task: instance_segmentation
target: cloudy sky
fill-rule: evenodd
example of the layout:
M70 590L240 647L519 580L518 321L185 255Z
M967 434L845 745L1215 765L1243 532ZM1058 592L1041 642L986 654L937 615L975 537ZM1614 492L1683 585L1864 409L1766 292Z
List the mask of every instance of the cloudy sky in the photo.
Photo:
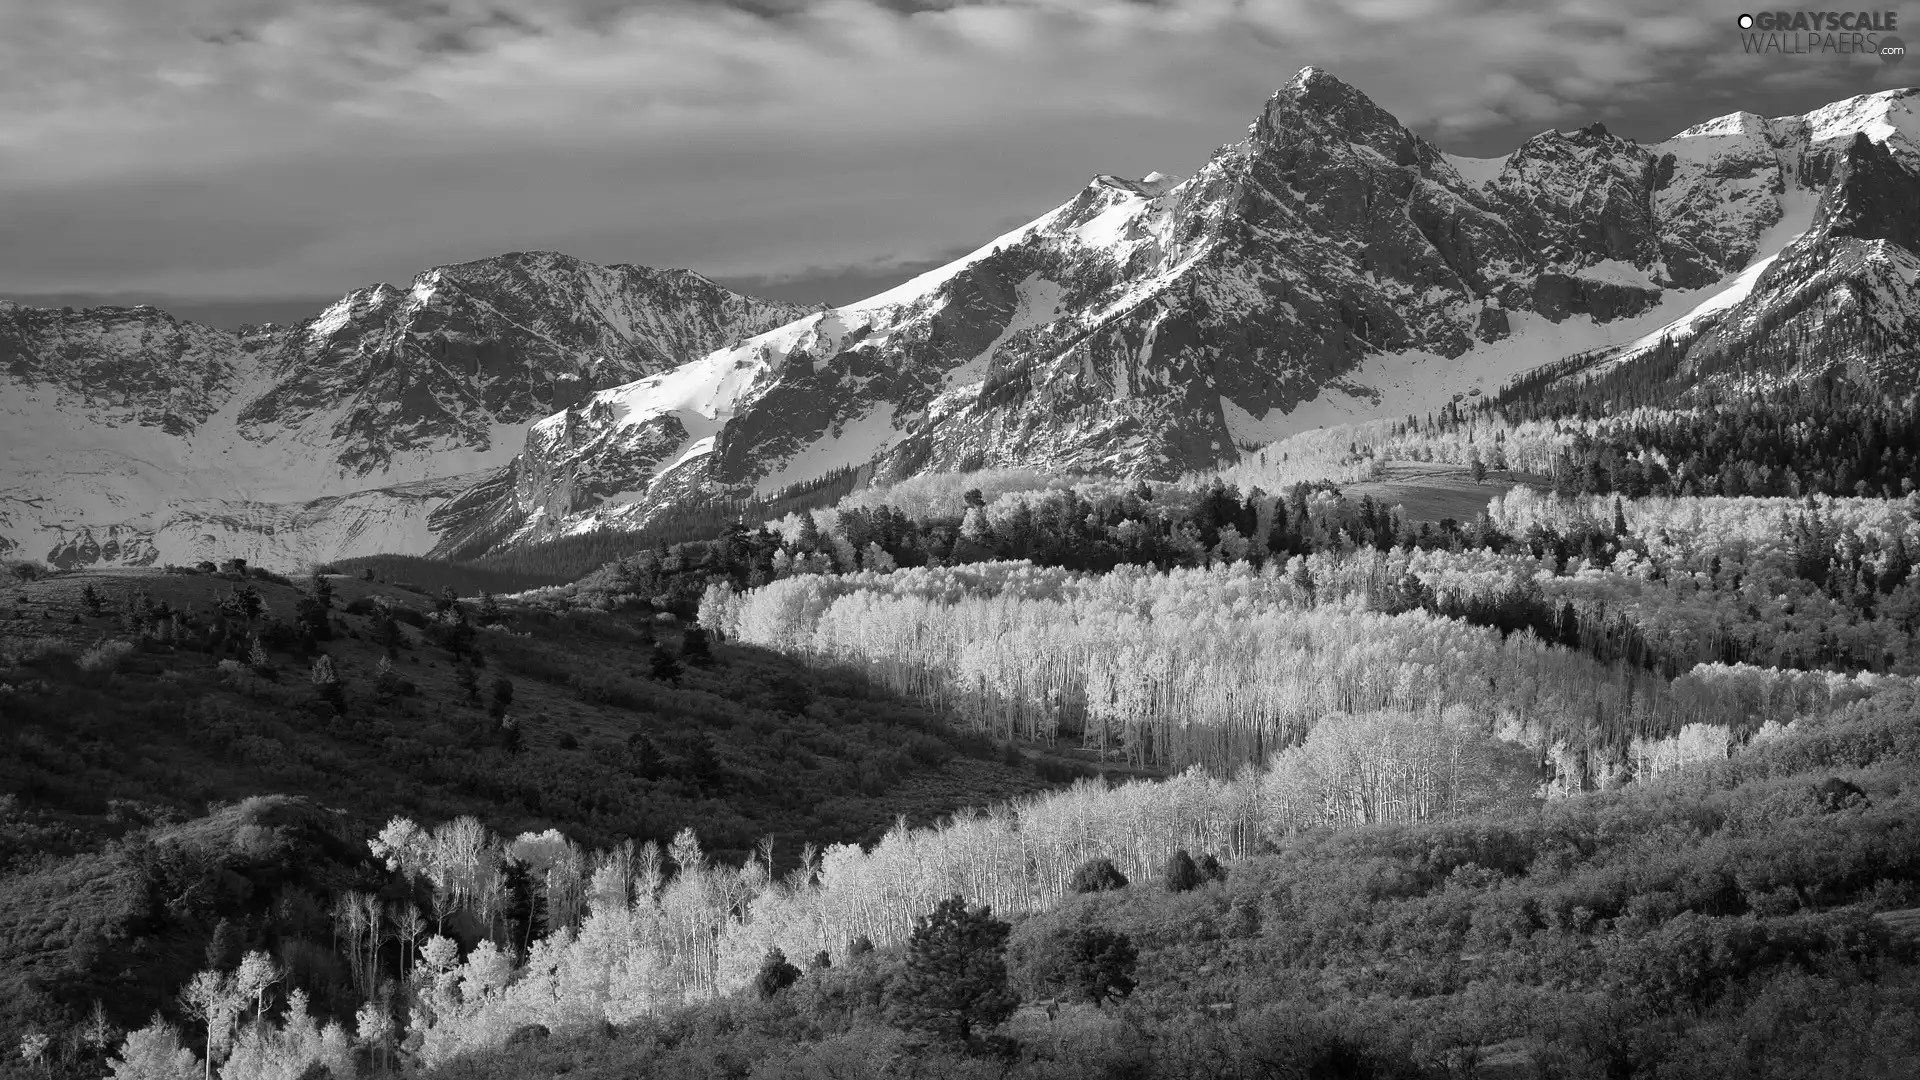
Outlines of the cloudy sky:
M1531 132L1600 121L1649 142L1709 116L1744 108L1776 116L1920 78L1870 58L1744 56L1738 41L1738 5L1629 0L1358 0L1339 7L1302 0L0 0L0 295L85 303L91 298L152 299L217 322L266 311L291 317L363 283L406 280L425 267L513 250L556 249L597 261L687 267L769 295L841 302L873 291L1064 201L1095 172L1190 174L1216 146L1238 139L1266 96L1307 62L1329 69L1453 152L1502 154Z

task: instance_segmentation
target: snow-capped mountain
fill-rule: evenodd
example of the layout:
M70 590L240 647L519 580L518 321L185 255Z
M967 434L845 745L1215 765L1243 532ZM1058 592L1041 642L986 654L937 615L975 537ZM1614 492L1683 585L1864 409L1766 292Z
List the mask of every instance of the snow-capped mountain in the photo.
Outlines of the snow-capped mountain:
M1797 118L1722 117L1648 147L1593 127L1538 135L1502 160L1446 155L1343 81L1310 67L1273 95L1243 140L1218 150L1190 179L1097 177L1072 200L959 260L865 301L810 315L687 364L595 395L532 426L516 465L466 501L473 540L638 525L690 495L768 493L841 466L872 463L880 477L999 464L1165 476L1233 457L1246 448L1320 423L1423 411L1557 358L1648 338L1677 317L1722 305L1778 264L1747 307L1756 319L1840 290L1895 319L1912 310L1916 91L1893 91L1851 99Z
M1758 372L1777 377L1788 366L1803 378L1841 367L1860 378L1899 388L1913 389L1920 350L1920 311L1915 304L1915 284L1920 275L1920 118L1914 113L1920 94L1898 91L1837 103L1803 117L1769 121L1744 113L1690 129L1671 142L1693 152L1697 187L1731 167L1750 168L1777 194L1781 212L1759 220L1771 221L1763 252L1699 304L1647 334L1562 366L1561 383L1638 366L1651 381L1677 374L1732 377Z
M590 264L552 253L519 253L426 271L405 291L384 284L356 291L298 327L250 327L236 334L180 321L151 308L54 311L0 303L0 474L0 547L61 563L183 561L236 554L270 562L296 562L378 551L423 551L433 543L427 515L519 452L527 423L597 390L660 371L798 316L798 306L743 297L691 272Z
M688 272L592 266L552 254L512 255L426 272L405 291L385 285L355 292L307 323L225 335L147 309L60 313L0 306L0 446L9 479L0 494L0 544L67 561L185 560L228 553L293 561L375 551L473 553L506 542L602 527L638 527L693 499L770 493L857 464L880 478L999 464L1165 476L1231 459L1248 448L1317 425L1424 411L1562 358L1558 378L1654 360L1720 372L1769 342L1844 337L1858 371L1910 385L1920 224L1920 90L1886 91L1783 119L1735 113L1646 146L1593 127L1539 134L1502 159L1447 155L1346 83L1310 67L1277 91L1245 133L1185 178L1098 176L1065 203L962 258L856 304L814 311L742 297Z

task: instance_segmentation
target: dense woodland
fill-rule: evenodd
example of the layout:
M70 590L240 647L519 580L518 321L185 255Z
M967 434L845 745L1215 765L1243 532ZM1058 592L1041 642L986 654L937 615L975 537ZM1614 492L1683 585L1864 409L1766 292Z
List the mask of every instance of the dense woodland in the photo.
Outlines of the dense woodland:
M1913 907L1920 865L1912 791L1920 757L1915 691L1908 687L1802 716L1779 736L1612 791L1541 803L1516 792L1420 820L1358 828L1293 828L1262 808L1285 794L1193 773L1169 782L1083 786L928 830L895 830L872 849L832 846L783 876L758 858L736 867L710 861L690 829L668 844L586 851L556 831L501 838L470 817L428 826L397 818L354 848L332 814L293 801L255 799L153 840L167 884L284 866L337 874L332 908L310 908L304 938L285 926L263 941L214 926L179 1011L124 1035L109 1018L97 1030L115 1077L194 1076L210 1040L224 1076L381 1074L397 1068L449 1076L593 1075L1162 1077L1367 1076L1547 1075L1564 1077L1894 1075L1913 1058L1914 945L1885 914ZM325 1000L306 985L323 957L347 991ZM1274 831L1257 844L1235 837L1246 820Z
M1910 927L1920 875L1913 783L1920 761L1917 405L1830 380L1717 400L1707 388L1631 409L1520 387L1492 403L1286 439L1219 473L1166 482L993 471L864 488L856 471L752 510L729 506L665 532L519 550L497 566L375 560L291 580L234 565L127 576L22 573L0 674L10 753L0 756L0 964L8 1068L131 1078L385 1075L1551 1077L1899 1075L1920 1053L1906 1019L1920 999ZM1400 496L1429 475L1485 491L1460 515L1411 514ZM552 581L611 555L579 579L495 597L460 588Z

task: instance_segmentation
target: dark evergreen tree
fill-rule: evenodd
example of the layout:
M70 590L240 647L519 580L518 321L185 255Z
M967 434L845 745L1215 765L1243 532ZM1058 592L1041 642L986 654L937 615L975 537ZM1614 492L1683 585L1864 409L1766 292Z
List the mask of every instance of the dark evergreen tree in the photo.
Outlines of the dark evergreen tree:
M687 663L704 667L711 664L712 658L708 632L702 627L695 625L685 629L681 646L681 656Z
M455 676L457 684L464 694L469 703L477 704L480 699L480 685L476 669L468 662L461 660L455 666Z
M699 791L706 794L716 794L722 790L725 778L724 771L713 736L709 732L701 731L691 736L682 748L681 776Z
M205 951L205 965L207 969L217 971L228 971L237 965L240 959L244 942L238 930L228 918L221 917L215 927Z
M773 948L766 954L755 980L755 986L760 999L770 999L799 980L801 973L799 969L790 963L779 948Z
M628 754L635 772L644 779L657 779L665 774L665 759L657 745L646 732L636 732L628 738Z
M907 945L905 970L897 982L892 1014L897 1025L931 1034L938 1039L965 1044L980 1030L997 1025L1013 1014L1018 1002L1008 984L1004 949L1011 927L993 916L987 907L969 909L963 896L952 895L929 914L918 918Z
M381 607L376 609L374 632L375 641L385 650L386 655L390 660L397 658L399 649L407 643L407 638L388 608Z
M1128 885L1128 879L1108 858L1096 858L1082 864L1074 870L1067 883L1068 890L1073 893L1082 894L1123 889Z
M796 542L797 550L808 553L813 553L821 550L822 538L816 520L811 512L801 514L801 523Z
M499 625L503 620L503 614L496 598L491 591L482 589L480 605L477 615L477 620L480 626L487 627Z
M664 682L677 683L684 670L678 659L663 644L657 643L653 646L650 662L650 674L653 679Z
M438 623L429 625L438 641L454 659L464 662L478 659L475 645L477 634L474 628L467 620L464 613L457 613L451 623Z
M329 641L333 637L329 611L318 597L303 592L296 600L296 623L302 633L316 641Z
M536 918L537 900L533 877L526 864L509 857L502 864L504 904L502 912L508 938L517 951L523 951L531 945Z
M1191 856L1185 849L1179 849L1169 858L1164 878L1164 886L1167 891L1177 893L1189 891L1203 883L1199 870Z
M97 617L102 614L104 607L104 600L91 583L83 588L81 599L90 614Z
M1134 976L1138 957L1137 950L1128 935L1096 926L1079 926L1070 931L1055 945L1053 970L1047 973L1051 981L1098 1006L1106 1001L1126 998L1136 987Z

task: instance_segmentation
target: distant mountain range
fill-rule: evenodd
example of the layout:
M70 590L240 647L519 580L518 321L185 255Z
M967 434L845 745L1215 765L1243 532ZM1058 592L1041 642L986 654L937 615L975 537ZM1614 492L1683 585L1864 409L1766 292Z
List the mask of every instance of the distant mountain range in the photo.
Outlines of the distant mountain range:
M1189 178L1099 176L1066 203L961 259L856 304L816 310L742 296L690 272L588 264L552 253L514 254L425 272L408 288L359 289L303 324L216 331L143 307L66 312L0 303L0 549L64 564L178 562L235 555L286 564L374 552L461 552L591 529L642 527L695 500L769 494L856 465L883 481L923 471L1006 465L1164 477L1216 464L1293 431L1360 418L1420 413L1542 367L1559 383L1630 369L1746 378L1753 357L1807 354L1900 389L1912 386L1920 247L1920 90L1897 90L1848 99L1798 117L1725 116L1646 146L1593 127L1537 135L1503 159L1456 158L1417 136L1349 84L1309 67L1269 99L1243 140L1221 148Z

